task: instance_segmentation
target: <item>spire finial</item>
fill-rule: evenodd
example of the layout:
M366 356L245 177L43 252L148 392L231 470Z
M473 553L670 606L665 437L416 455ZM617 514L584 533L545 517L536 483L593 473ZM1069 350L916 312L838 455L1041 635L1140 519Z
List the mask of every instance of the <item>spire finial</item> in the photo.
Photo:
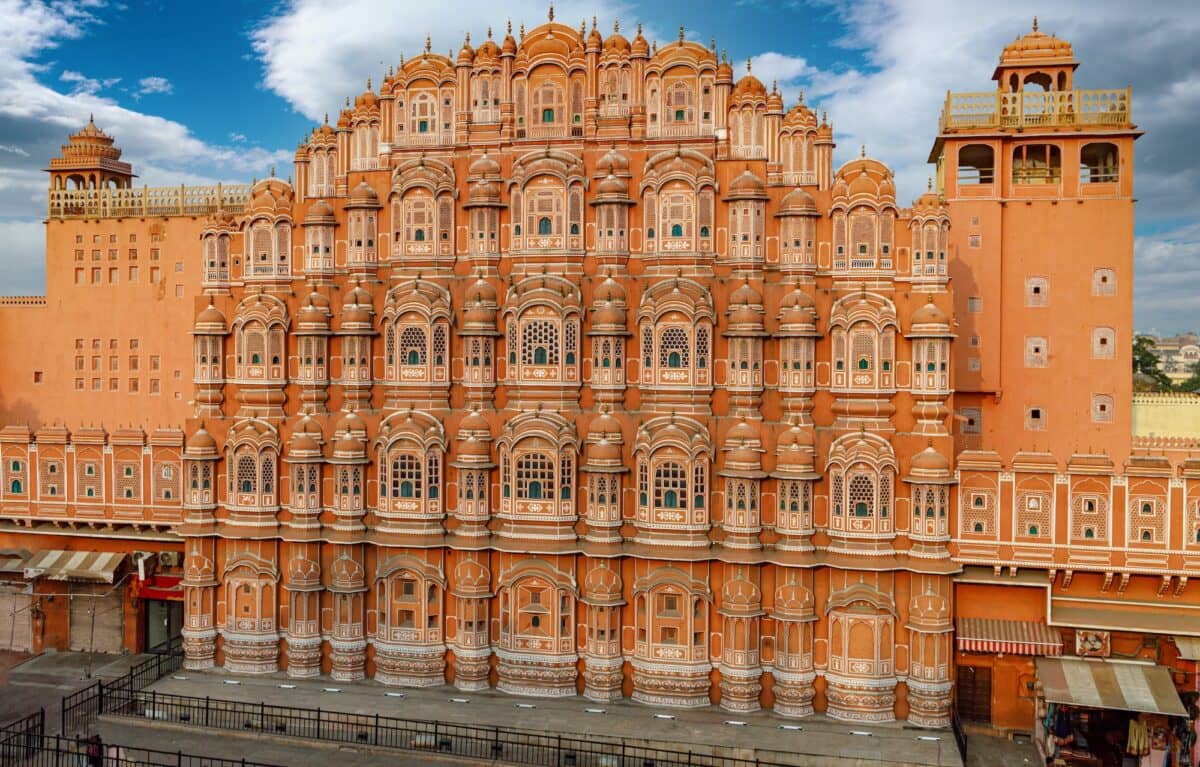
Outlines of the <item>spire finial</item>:
M276 173L274 164L273 163L270 167L270 177L273 178L275 177Z
M512 31L512 25L510 17L506 22L506 30L508 35L511 35Z
M372 89L372 81L371 77L368 77L366 81L366 87L367 91L373 90Z
M680 44L684 43L685 33L685 28L683 24L680 24L679 29L679 35L678 39Z
M519 26L519 35L522 41L523 41L525 34L525 26L522 21Z
M728 59L727 58L727 51L726 49L722 49L721 54L721 62L723 63L727 63Z
M931 175L927 177L927 191L932 191L932 177Z
M469 46L470 44L470 34L468 30L465 35L464 46Z
M592 28L593 30L597 29L598 21L597 15L593 15L592 22Z
M581 19L580 26L580 36L583 37L586 35L587 28L586 27L586 19Z
M1036 14L1033 19L1032 30L1034 32L1038 32L1039 28L1038 19Z
M860 155L862 158L866 158L867 154L866 153L866 149L865 144L862 144L860 150Z
M772 93L776 93L778 91L777 84L777 80L773 79L772 84Z
M427 34L425 43L425 47L424 51L427 56L431 51L431 37Z
M94 122L94 113L89 112L89 124L95 123Z
M329 120L329 116L327 111L324 115L324 124L328 126Z
M804 90L801 88L798 95L798 104L803 106L804 102Z
M487 39L491 40L493 35L493 31L491 25L490 24L487 28Z
M715 53L717 49L715 40L715 36L710 38L710 50Z
M752 58L748 57L746 62L746 66L747 74L751 74L752 70Z
M652 48L652 54L656 54L657 50L657 40L653 40L655 41L652 41L651 50Z
M554 5L552 1L549 4L548 16L548 20L553 23L555 16Z
M614 34L619 33L620 24L619 19L614 19L613 30Z

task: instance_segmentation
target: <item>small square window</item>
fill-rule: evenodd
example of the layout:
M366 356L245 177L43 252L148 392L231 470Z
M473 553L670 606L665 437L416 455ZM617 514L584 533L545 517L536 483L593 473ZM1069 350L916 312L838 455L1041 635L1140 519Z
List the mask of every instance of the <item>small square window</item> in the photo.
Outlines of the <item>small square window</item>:
M983 301L982 297L968 297L968 312L973 313L979 313L983 311Z

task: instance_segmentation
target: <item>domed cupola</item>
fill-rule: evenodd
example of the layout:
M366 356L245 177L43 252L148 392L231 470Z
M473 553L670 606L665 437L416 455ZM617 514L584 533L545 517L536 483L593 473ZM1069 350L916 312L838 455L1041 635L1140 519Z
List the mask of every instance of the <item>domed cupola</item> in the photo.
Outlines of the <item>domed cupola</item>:
M814 438L811 427L806 427L793 423L778 435L776 446L776 469L771 475L779 479L810 480L820 479L821 475L815 470Z
M724 199L728 201L747 200L764 200L768 199L762 179L747 168L733 180Z
M798 187L790 192L781 200L776 216L780 218L794 216L802 216L819 217L820 213L812 196L807 190Z
M763 320L765 312L762 303L762 296L747 280L738 288L731 293L727 313L728 325L725 336L749 336L765 335Z
M620 473L626 471L622 457L623 437L619 421L608 412L604 412L592 420L588 428L588 433L585 439L585 462L581 469L585 472Z
M760 426L743 419L727 433L722 448L724 455L724 466L719 476L761 479L768 475L762 470L761 454L765 452L761 445Z
M783 337L816 337L820 335L816 326L817 313L815 303L811 296L804 291L800 285L796 285L791 292L785 295L782 301L778 318L780 324L779 335Z

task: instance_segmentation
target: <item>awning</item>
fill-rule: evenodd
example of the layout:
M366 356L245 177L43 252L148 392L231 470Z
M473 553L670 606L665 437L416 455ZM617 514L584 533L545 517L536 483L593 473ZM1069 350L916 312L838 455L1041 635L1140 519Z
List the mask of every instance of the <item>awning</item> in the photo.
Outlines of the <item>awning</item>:
M24 568L24 564L29 557L28 550L8 549L0 550L0 573L23 573Z
M34 553L24 566L24 576L27 580L42 577L52 580L78 580L105 583L113 583L115 572L126 557L125 553L113 552L45 550Z
M1178 649L1181 659L1195 661L1200 659L1200 637L1180 636L1177 635L1172 637Z
M961 651L1026 655L1060 656L1064 648L1058 631L1041 622L961 617L956 620L957 646Z
M182 601L184 594L180 576L154 575L141 584L137 592L137 598L141 599Z
M1038 658L1035 662L1045 701L1084 707L1153 713L1177 716L1187 716L1171 678L1170 672L1164 667L1150 664L1122 663L1099 660L1094 661L1064 658Z

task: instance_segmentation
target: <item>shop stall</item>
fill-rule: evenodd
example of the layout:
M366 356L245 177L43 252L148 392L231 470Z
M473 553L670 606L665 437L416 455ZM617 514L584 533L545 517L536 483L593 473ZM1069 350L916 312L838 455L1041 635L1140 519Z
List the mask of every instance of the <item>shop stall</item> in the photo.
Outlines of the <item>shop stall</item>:
M1150 663L1118 660L1044 657L1036 659L1036 714L1034 730L1038 750L1047 765L1093 767L1192 767L1195 742L1194 723L1175 688L1169 668Z

